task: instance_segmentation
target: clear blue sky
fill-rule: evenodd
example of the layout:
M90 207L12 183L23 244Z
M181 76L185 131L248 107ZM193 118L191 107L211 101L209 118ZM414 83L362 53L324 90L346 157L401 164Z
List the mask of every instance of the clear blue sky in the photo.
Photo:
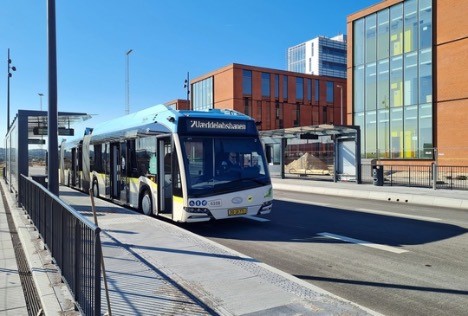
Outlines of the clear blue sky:
M183 87L187 72L194 78L232 63L238 63L286 70L286 56L287 48L321 35L332 36L346 32L346 19L348 15L381 1L379 0L139 0L56 0L58 87L58 111L85 112L97 116L76 128L77 132L86 125L92 126L100 122L124 115L126 100L126 54L129 49L133 49L130 59L130 112L179 98L185 99L186 95ZM43 110L48 108L47 19L46 0L3 0L0 12L0 66L0 122L1 148L6 129L7 48L11 49L12 65L18 67L10 82L10 121L14 118L18 109L40 109L40 99L37 93L43 93Z

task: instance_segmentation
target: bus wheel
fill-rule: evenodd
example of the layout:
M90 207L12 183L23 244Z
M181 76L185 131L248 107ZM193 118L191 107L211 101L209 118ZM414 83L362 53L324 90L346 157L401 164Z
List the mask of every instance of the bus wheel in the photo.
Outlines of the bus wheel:
M151 215L152 213L152 202L150 194L148 190L146 190L143 194L141 200L141 204L140 202L142 212L146 215Z

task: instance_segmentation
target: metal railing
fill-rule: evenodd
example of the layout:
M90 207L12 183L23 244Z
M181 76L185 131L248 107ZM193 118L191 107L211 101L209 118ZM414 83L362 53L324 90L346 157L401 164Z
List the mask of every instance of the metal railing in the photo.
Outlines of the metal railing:
M414 166L408 165L383 165L384 183L388 183L392 186L397 185L397 186L420 187L432 187L432 181L433 177L432 172L432 166L424 166L418 165Z
M384 185L397 186L419 187L423 187L439 189L468 190L468 166L440 166L428 165L424 166L404 165L390 165L386 164L383 165L384 181ZM372 176L369 172L365 172L363 167L362 181L366 183L373 182ZM434 169L436 170L435 173L436 177L434 177Z
M19 202L28 213L55 262L60 269L64 279L69 286L80 311L85 315L101 315L101 251L100 228L91 222L71 207L62 201L37 182L21 174L19 190Z
M437 171L437 179L436 184L437 188L444 189L455 189L468 190L468 166L438 166Z

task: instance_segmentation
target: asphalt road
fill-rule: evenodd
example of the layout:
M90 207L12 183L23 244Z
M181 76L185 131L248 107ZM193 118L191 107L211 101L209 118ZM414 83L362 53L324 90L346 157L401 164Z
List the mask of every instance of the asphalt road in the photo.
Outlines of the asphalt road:
M264 218L268 220L239 219L197 224L182 225L187 229L298 277L337 295L386 315L468 315L468 211L401 204L280 191L275 191L275 201L273 212Z

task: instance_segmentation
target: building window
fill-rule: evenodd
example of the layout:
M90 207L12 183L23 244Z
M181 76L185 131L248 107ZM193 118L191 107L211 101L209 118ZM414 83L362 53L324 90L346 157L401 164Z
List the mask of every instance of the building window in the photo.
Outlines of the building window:
M419 43L419 48L421 49L428 48L432 47L432 0L419 0L419 32L420 36Z
M262 120L262 101L258 100L257 102L257 106L255 110L256 114L255 116L256 120L256 121L261 122Z
M364 19L361 19L354 22L353 32L353 36L354 40L353 46L354 66L364 64L364 44L363 46L364 40Z
M300 77L296 77L296 99L301 100L303 100L304 96L304 79Z
M365 18L366 37L365 42L366 50L365 48L366 55L366 59L365 57L366 62L372 62L376 60L376 42L377 44L376 37L376 14L373 14Z
M275 99L279 99L279 76L280 75L276 74L274 76L274 95Z
M311 102L312 96L312 80L310 79L306 79L307 98L307 101L310 102Z
M334 101L334 82L330 81L327 81L326 84L326 102L329 103L333 103Z
M281 111L280 104L277 100L275 103L275 107L276 119L282 118L281 117Z
M296 113L294 123L294 127L296 127L300 126L300 103L298 103L296 104L295 115Z
M417 126L418 122L418 108L415 104L414 106L406 106L404 109L404 138L403 140L404 158L417 158L418 144L418 130Z
M423 104L419 106L419 117L418 115L419 123L419 130L418 137L419 135L418 142L419 158L427 158L431 159L433 157L432 126L432 106L429 102L429 104Z
M377 59L383 59L389 57L389 34L390 36L389 29L389 10L385 9L377 14L377 23L378 27L377 34Z
M404 2L404 52L406 53L417 50L418 46L418 33L417 4L416 0L408 0Z
M288 77L287 75L283 75L283 99L287 100L288 98Z
M245 97L244 100L244 114L248 115L249 116L253 115L252 114L251 99L247 97Z
M377 80L377 109L388 109L390 104L389 95L389 59L385 59L378 62L378 66L377 73L378 71Z
M420 96L419 101L420 104L426 103L431 103L432 101L432 49L429 48L421 51L419 56L420 60L419 65L419 82L420 80L419 89Z
M314 90L315 88L314 95L314 100L315 102L319 102L320 98L320 83L318 79L314 79Z
M243 70L242 82L243 92L244 95L252 95L252 71L248 70Z
M262 73L261 76L261 81L262 97L270 97L270 74L268 73Z
M403 81L402 60L402 56L398 56L396 57L392 57L390 63L390 107L397 107L402 106L403 102Z
M373 111L366 111L365 117L366 131L365 144L366 142L366 158L376 158L377 156L377 129L376 112L375 110Z
M390 52L391 56L399 55L403 53L403 6L401 3L390 8Z
M376 78L377 80L376 71L376 63L374 62L366 65L365 88L365 107L366 111L369 110L375 110L377 105L376 106L377 88L377 83Z
M413 105L418 103L418 71L417 52L413 52L405 54L404 59L404 93L404 105Z
M193 110L201 110L212 109L214 104L213 95L213 77L210 77L198 82L197 82L192 85L192 92Z
M403 114L402 107L398 107L400 108L395 108L391 109L390 116L390 144L391 148L390 157L394 159L403 158L403 134L404 136L403 129ZM370 143L369 146L373 146Z

